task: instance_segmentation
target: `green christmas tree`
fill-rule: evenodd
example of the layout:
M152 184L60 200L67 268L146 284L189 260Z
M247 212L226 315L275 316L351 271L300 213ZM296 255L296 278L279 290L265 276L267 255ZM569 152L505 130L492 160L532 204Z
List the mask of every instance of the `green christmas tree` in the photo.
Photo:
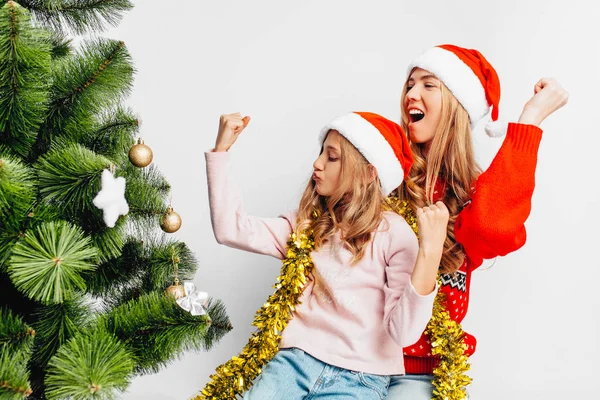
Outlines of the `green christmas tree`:
M164 290L173 284L175 270L181 279L193 279L198 263L189 248L160 230L160 219L168 209L169 184L153 165L142 169L132 165L127 156L139 133L138 118L122 104L132 87L134 69L124 42L88 37L118 23L124 13L133 7L130 0L0 0L0 399L116 399L136 374L155 373L185 351L208 349L232 328L222 302L210 299L203 303L206 314L187 312ZM100 209L94 201L100 193L107 194L111 184L117 188L116 201ZM119 200L118 189L125 178L125 189ZM128 205L128 213L123 211L123 195ZM72 42L73 38L82 39L76 47Z

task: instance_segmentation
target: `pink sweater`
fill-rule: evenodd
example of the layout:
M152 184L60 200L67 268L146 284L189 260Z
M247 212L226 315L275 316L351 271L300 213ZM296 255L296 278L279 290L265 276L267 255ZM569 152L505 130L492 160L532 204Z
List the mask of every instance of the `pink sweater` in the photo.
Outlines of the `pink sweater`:
M350 370L383 375L405 374L402 348L417 341L431 317L433 302L438 289L425 296L419 295L411 283L410 276L414 268L418 250L417 238L405 220L395 213L386 212L365 253L365 257L356 266L349 265L353 254L342 245L339 233L320 249L311 253L315 268L312 278L307 284L293 318L282 334L281 348L297 347L325 363ZM296 224L297 211L275 218L259 218L245 214L240 193L229 172L229 154L225 152L206 152L206 158L211 220L216 239L219 243L239 249L283 259L286 254L286 244Z

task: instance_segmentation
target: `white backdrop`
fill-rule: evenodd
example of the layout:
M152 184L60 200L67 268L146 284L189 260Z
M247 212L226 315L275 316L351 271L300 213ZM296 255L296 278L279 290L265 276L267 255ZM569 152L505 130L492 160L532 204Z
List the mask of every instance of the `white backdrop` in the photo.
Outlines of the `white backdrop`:
M375 111L397 121L399 117L399 97L408 61L432 45L450 43L480 50L496 68L502 81L501 119L516 120L537 79L553 75L570 91L570 103L543 123L544 137L541 145L532 213L527 222L528 242L520 251L498 260L493 268L473 274L471 307L463 326L479 340L477 353L471 358L474 382L470 389L473 400L593 398L597 395L599 323L598 268L600 209L597 169L600 132L594 119L600 106L599 61L600 7L592 2L553 0L487 2L433 0L426 2L372 1L175 1L141 0L120 26L104 35L126 41L138 71L134 91L129 102L143 121L141 133L155 153L155 162L172 184L173 206L185 221L176 236L190 245L201 263L195 279L196 286L226 303L234 329L209 352L188 354L157 374L136 378L123 399L187 399L204 386L215 367L239 352L249 336L254 311L262 305L280 268L280 261L219 246L214 239L210 225L203 152L214 145L219 114L239 111L254 118L231 152L235 174L243 189L247 212L270 217L295 207L319 149L315 138L321 125L338 114L353 110ZM480 164L486 168L503 140L486 138L481 125L474 134Z

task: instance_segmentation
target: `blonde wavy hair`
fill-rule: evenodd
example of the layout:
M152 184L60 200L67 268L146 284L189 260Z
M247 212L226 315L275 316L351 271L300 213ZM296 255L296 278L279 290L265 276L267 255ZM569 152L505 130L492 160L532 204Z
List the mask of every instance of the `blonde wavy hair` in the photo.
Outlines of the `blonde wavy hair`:
M442 200L449 209L450 215L440 268L441 273L455 273L460 267L464 260L464 249L456 240L454 233L454 227L457 215L471 198L472 193L471 188L477 178L481 173L481 169L475 159L472 141L470 120L467 112L445 85L440 80L442 101L441 112L441 119L426 155L424 151L425 143L419 144L410 142L414 157L414 163L404 184L396 190L401 200L407 200L413 210L432 203L435 183L439 180L443 180L445 190ZM409 117L404 100L407 93L408 79L402 91L402 127L407 132Z
M372 179L372 167L361 153L344 137L340 134L340 153L341 170L340 185L331 196L324 197L317 193L314 181L310 180L305 189L300 202L298 219L297 234L311 228L314 234L315 250L319 249L339 230L344 243L353 255L351 263L355 264L364 257L368 242L371 240L372 233L377 229L382 219L382 206L384 198L378 177Z

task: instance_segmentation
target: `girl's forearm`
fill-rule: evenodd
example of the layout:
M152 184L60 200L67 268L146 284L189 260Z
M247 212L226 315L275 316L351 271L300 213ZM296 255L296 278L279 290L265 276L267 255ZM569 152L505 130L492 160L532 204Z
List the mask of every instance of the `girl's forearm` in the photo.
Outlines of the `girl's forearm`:
M426 250L420 247L414 269L411 275L411 281L418 294L423 295L428 295L436 288L436 279L442 255L442 249L438 250Z

